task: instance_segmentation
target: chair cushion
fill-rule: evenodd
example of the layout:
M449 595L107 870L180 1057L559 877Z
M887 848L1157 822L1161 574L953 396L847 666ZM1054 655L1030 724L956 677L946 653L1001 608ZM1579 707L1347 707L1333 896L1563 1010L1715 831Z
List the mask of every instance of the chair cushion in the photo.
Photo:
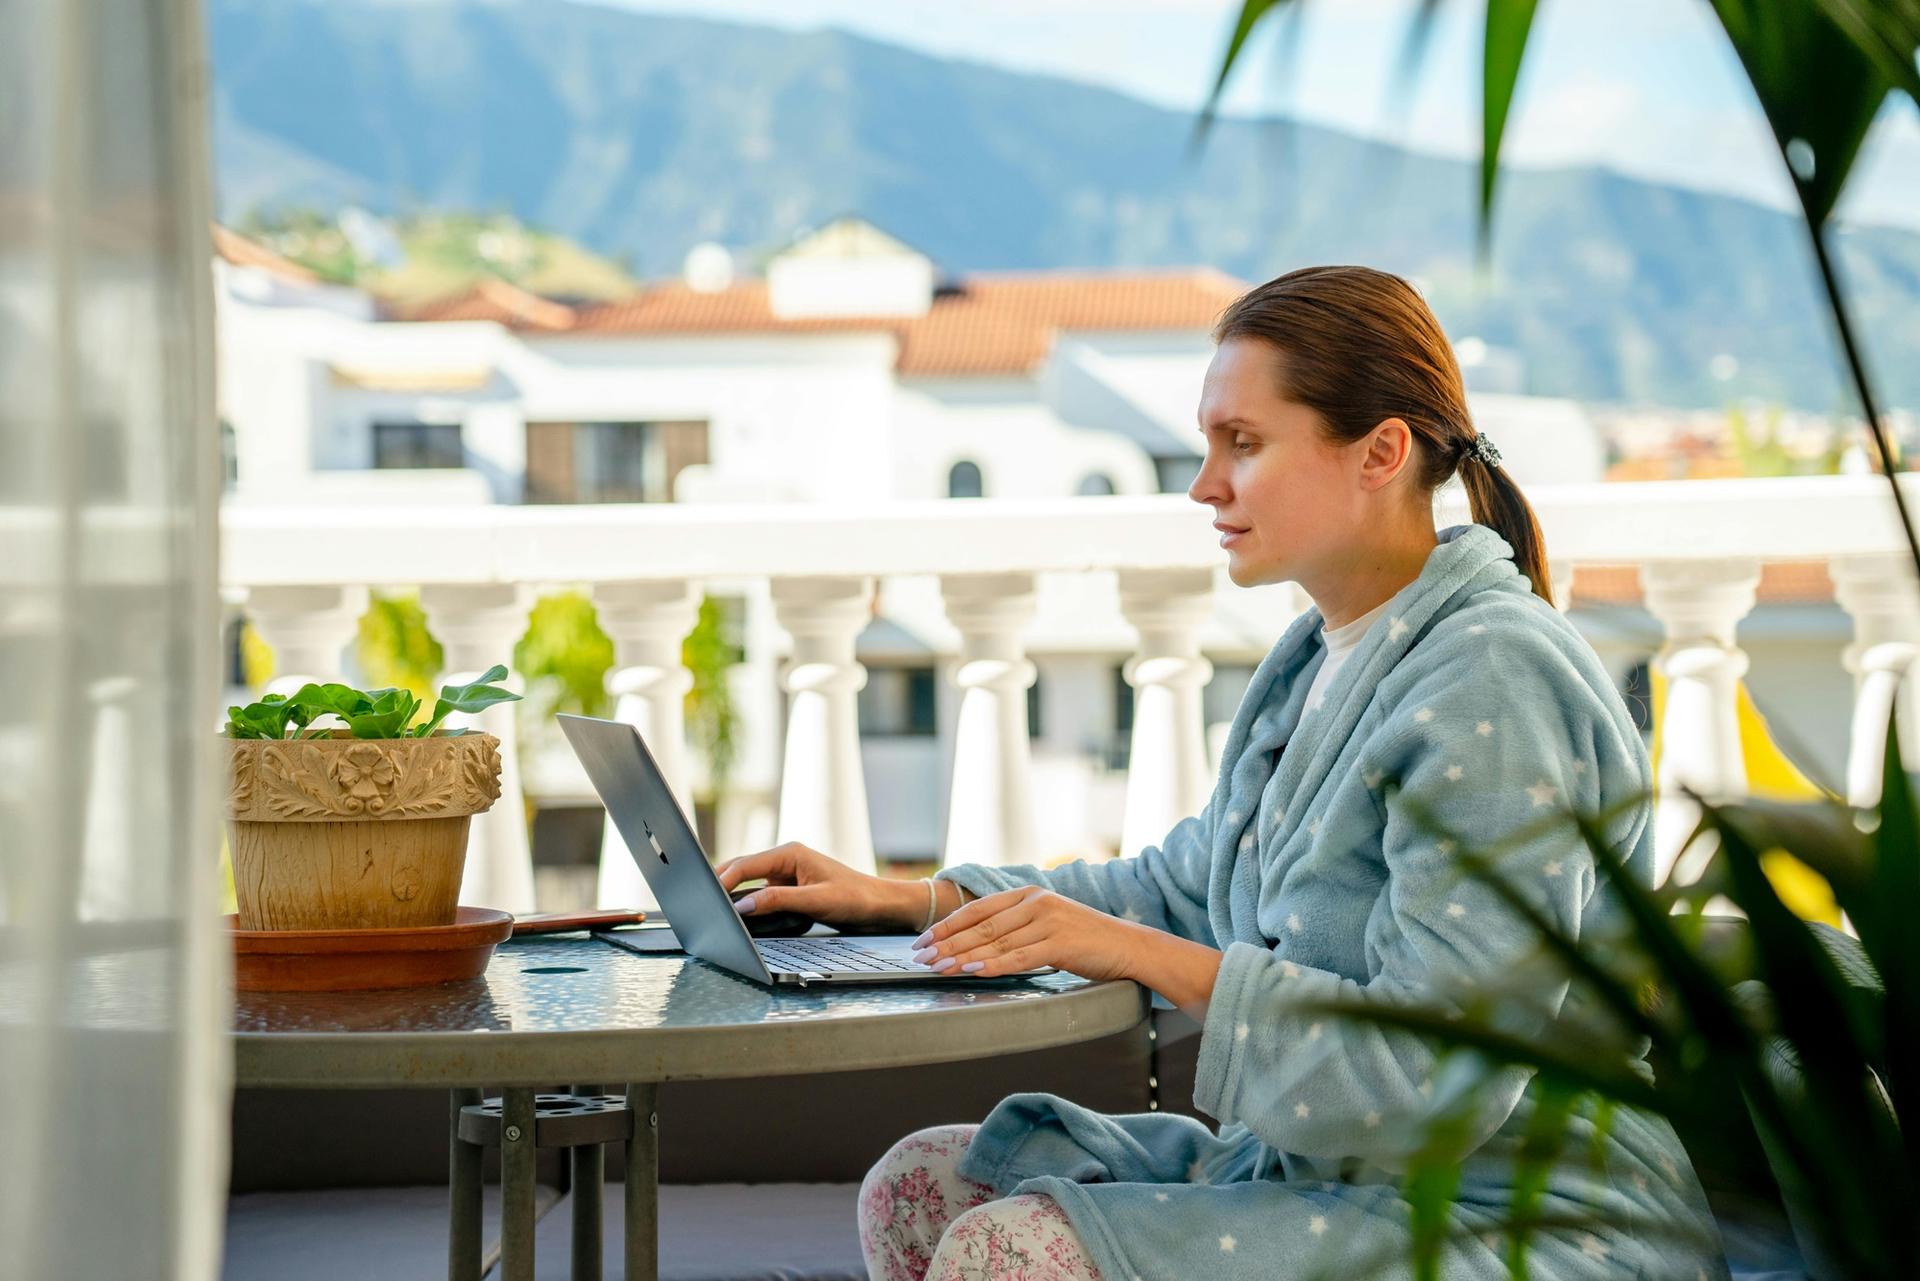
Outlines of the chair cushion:
M856 1224L858 1183L667 1184L660 1188L659 1281L868 1281ZM536 1276L567 1277L571 1254L571 1196L541 1221L536 1236ZM609 1182L603 1190L603 1281L623 1279L623 1185Z
M409 1186L250 1193L229 1197L222 1281L413 1281L446 1275L450 1216L449 1193L445 1186ZM498 1187L484 1188L482 1233L484 1266L498 1258L500 1227ZM541 1184L535 1191L536 1213L544 1215L563 1198L555 1189Z

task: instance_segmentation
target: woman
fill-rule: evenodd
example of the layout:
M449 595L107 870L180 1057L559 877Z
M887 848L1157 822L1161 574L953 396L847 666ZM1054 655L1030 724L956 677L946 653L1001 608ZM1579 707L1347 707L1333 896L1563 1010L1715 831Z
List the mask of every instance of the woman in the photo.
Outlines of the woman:
M1556 809L1617 813L1603 835L1642 878L1651 874L1651 807L1620 802L1650 788L1649 760L1626 708L1592 649L1552 604L1543 544L1530 507L1471 423L1455 358L1432 312L1402 279L1359 267L1295 271L1245 294L1222 318L1199 412L1207 453L1189 496L1214 508L1236 585L1297 581L1314 601L1256 670L1224 747L1221 776L1208 807L1137 857L1055 868L952 866L924 886L864 876L794 845L724 864L722 883L769 877L742 911L796 910L840 925L927 928L921 957L936 970L989 976L1038 965L1143 983L1202 1022L1195 1101L1222 1129L1166 1113L1109 1118L1045 1093L1009 1097L979 1126L944 1126L905 1138L868 1175L859 1207L868 1264L876 1278L1281 1278L1359 1274L1365 1261L1406 1267L1410 1211L1395 1182L1410 1128L1458 1087L1425 1043L1402 1033L1294 1013L1295 998L1434 996L1524 963L1537 938L1488 888L1461 875L1451 845L1412 820L1401 795L1482 849ZM1556 1170L1537 1208L1545 1216L1616 1223L1544 1230L1529 1239L1533 1278L1725 1277L1703 1193L1667 1125L1623 1109L1603 1129L1584 1113L1568 1123L1569 1151L1604 1151L1604 1167ZM1507 1276L1499 1225L1512 1195L1514 1147L1538 1108L1526 1072L1505 1071L1471 1121L1441 1272L1457 1279ZM1608 903L1586 845L1565 824L1503 853L1501 870L1567 932L1592 928ZM1433 530L1433 490L1458 471L1477 523Z

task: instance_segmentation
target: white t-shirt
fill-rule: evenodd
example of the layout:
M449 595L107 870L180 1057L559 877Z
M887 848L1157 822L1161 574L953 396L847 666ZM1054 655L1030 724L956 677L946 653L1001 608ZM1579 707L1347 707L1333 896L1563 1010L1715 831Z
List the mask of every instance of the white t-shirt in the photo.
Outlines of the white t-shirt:
M1310 714L1320 706L1325 690L1339 669L1362 640L1370 627L1391 602L1390 598L1370 612L1337 629L1329 630L1323 625L1319 637L1328 651L1310 686L1302 716Z

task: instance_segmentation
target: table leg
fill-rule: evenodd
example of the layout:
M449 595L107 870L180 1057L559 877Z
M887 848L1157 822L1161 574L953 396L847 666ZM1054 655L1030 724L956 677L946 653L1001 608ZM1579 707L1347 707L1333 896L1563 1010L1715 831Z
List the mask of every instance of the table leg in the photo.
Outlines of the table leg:
M476 1088L456 1088L449 1091L450 1181L450 1228L448 1281L481 1281L483 1167L484 1147L460 1140L459 1123L463 1106L481 1103L482 1091Z
M535 1189L535 1091L529 1087L503 1089L501 1180L502 1248L499 1273L503 1281L534 1281Z
M603 1225L602 1202L604 1177L604 1148L599 1143L582 1143L571 1149L572 1163L572 1281L601 1281L603 1257Z
M658 1281L658 1150L657 1087L652 1083L634 1083L627 1085L626 1100L633 1117L633 1134L625 1146L626 1172L624 1189L625 1281Z

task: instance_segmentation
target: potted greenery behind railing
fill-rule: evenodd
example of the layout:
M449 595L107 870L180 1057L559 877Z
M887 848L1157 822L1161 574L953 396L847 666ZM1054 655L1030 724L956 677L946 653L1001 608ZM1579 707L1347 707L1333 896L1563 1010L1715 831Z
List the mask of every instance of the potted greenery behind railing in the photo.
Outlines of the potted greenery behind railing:
M1920 1089L1920 937L1906 917L1920 899L1920 810L1890 716L1878 804L1716 804L1695 795L1703 816L1691 839L1714 846L1704 873L1687 886L1638 885L1601 839L1605 815L1549 815L1589 849L1621 912L1619 929L1575 939L1544 918L1500 872L1502 845L1473 851L1407 792L1398 802L1436 838L1456 841L1460 873L1488 886L1539 935L1541 964L1516 968L1497 988L1436 992L1426 1004L1318 1003L1319 1012L1425 1035L1483 1083L1494 1068L1520 1066L1535 1072L1545 1119L1522 1154L1504 1225L1509 1273L1526 1276L1530 1234L1563 1224L1537 1211L1543 1169L1588 1158L1565 1142L1564 1121L1583 1100L1601 1115L1623 1103L1667 1116L1684 1140L1720 1213L1742 1192L1779 1199L1799 1248L1798 1265L1820 1281L1890 1281L1920 1276L1920 1119L1901 1115ZM1790 174L1843 357L1918 575L1920 547L1828 238L1831 215L1880 106L1898 92L1920 104L1920 0L1706 0L1740 59ZM1462 1112L1476 1106L1471 1085L1417 1124L1403 1186L1413 1207L1412 1255L1418 1276L1438 1277L1453 1193ZM1479 239L1483 257L1490 242L1501 145L1538 0L1485 0ZM1858 939L1789 911L1768 872L1779 858L1795 859L1824 878ZM1300 0L1245 0L1196 136L1203 137L1228 75L1261 22L1300 5ZM1409 64L1418 61L1443 0L1420 0L1408 38ZM1555 1010L1537 1034L1516 1035L1506 1014ZM1593 999L1554 1006L1550 995L1566 982ZM1731 903L1739 916L1710 917L1708 903ZM1356 1275L1369 1261L1346 1260L1340 1275ZM1508 837L1515 844L1542 834L1536 826ZM1632 1067L1646 1052L1653 1079ZM1404 1257L1370 1261L1399 1268Z

